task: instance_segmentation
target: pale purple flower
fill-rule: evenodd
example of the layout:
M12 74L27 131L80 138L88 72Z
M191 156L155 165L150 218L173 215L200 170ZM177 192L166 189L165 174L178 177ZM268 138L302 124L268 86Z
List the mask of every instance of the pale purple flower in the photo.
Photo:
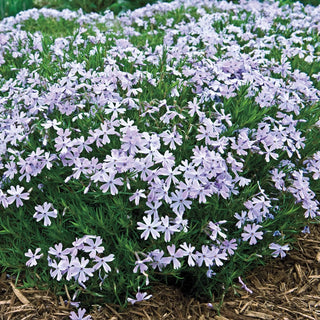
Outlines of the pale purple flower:
M198 256L197 254L193 253L195 249L195 247L190 244L188 244L185 242L180 246L184 252L184 256L187 256L188 258L188 265L192 267L193 267L197 264L196 263Z
M171 240L171 236L174 232L178 232L180 231L177 225L176 224L170 225L169 218L170 217L166 216L161 218L161 226L160 224L157 230L163 233L164 233L164 238L165 242L169 242Z
M154 240L161 236L160 235L158 231L158 228L161 224L161 222L156 219L155 218L152 222L152 218L151 215L147 215L149 216L144 216L143 219L144 223L140 222L136 223L138 224L138 230L143 230L143 232L141 235L141 239L142 237L145 241L149 237L150 233Z
M171 150L175 150L176 148L176 144L178 145L182 145L183 141L182 140L182 136L176 131L168 131L168 130L163 132L159 135L163 140L165 145L169 145L169 147Z
M73 258L73 265L71 269L71 275L76 278L79 283L82 284L86 281L87 281L88 277L92 277L93 275L94 269L90 267L87 267L88 263L89 263L89 259L85 259L84 257L81 258L81 262L77 256L74 260Z
M208 180L207 171L202 167L198 167L196 170L195 167L191 167L190 170L186 171L185 170L184 176L186 179L190 179L193 182L197 181L202 183L204 185L208 184L209 181Z
M309 226L305 226L301 232L305 234L310 234L310 230Z
M18 207L23 206L23 204L22 200L28 200L29 198L30 193L28 192L23 192L24 189L25 188L18 185L16 187L12 186L11 186L9 190L7 190L7 193L11 195L7 197L7 201L9 205L13 203L14 202L16 202L16 206Z
M174 244L170 245L172 246L167 246L167 249L170 255L169 257L165 257L164 260L166 264L168 264L172 262L173 264L174 269L179 269L181 266L181 262L177 259L185 256L185 251L184 251L181 249L180 248L176 250L176 248Z
M105 182L100 188L104 193L108 191L110 188L110 191L111 195L115 195L118 194L119 190L118 192L117 186L119 186L123 185L122 178L115 178L115 174L117 173L112 173L109 175L105 175L103 181Z
M62 274L65 275L66 273L66 280L69 281L72 279L72 272L71 274L73 264L73 260L74 258L69 259L69 257L67 256L63 256L61 262L60 260L61 264L60 265L62 270Z
M37 260L41 258L44 255L39 253L41 250L41 248L36 248L35 252L34 253L30 250L32 249L28 249L28 252L24 254L25 256L31 258L26 262L26 266L31 267L37 265Z
M136 302L140 302L141 301L150 299L153 296L151 295L147 295L147 292L140 292L140 288L138 288L138 292L136 293L136 297L137 298L133 299L129 297L128 296L127 301L131 303L132 305L136 303Z
M103 246L99 246L101 245L103 241L101 237L99 236L95 238L95 242L93 239L89 238L85 240L85 244L82 250L85 252L89 253L89 257L91 258L95 258L97 255L98 254L103 253L105 249Z
M307 164L307 170L311 173L313 173L313 179L316 180L320 179L320 150L313 155L312 159L305 161L305 164Z
M263 145L266 152L265 153L265 158L266 162L270 162L270 157L276 160L279 156L276 152L272 152L280 148L280 146L279 146L274 143L271 145L267 145L263 140Z
M37 219L35 220L38 222L44 219L44 226L50 226L51 224L50 216L52 218L57 218L57 215L58 213L56 209L54 209L52 203L47 203L46 201L43 205L39 205L35 206L36 213L32 216ZM54 210L49 210L52 208Z
M69 316L70 319L73 320L92 320L92 317L89 315L85 316L86 310L86 309L82 308L84 309L79 308L77 311L79 312L77 314L73 311L72 310Z
M222 224L226 222L227 221L223 220L216 223L213 223L211 220L208 224L208 228L211 232L210 237L211 240L215 241L217 239L218 235L225 239L227 236L222 230L220 226L220 224Z
M238 277L238 280L244 290L245 289L248 293L252 294L254 292L252 290L248 288L241 278L242 277Z
M281 259L286 256L286 255L285 251L289 251L290 249L288 244L282 246L278 244L274 243L272 243L269 245L269 249L274 250L276 250L270 254L275 258L278 257L280 254Z
M206 276L209 278L211 278L217 274L214 272L213 271L209 265L208 271L207 269Z
M76 158L73 163L75 167L71 169L75 172L72 175L73 178L78 179L79 179L81 174L87 176L88 173L91 173L91 168L90 170L91 164L91 163L88 159L84 158Z
M152 215L154 219L158 219L159 220L158 208L162 205L162 202L158 201L154 202L147 202L146 204L150 209L143 212L148 215Z
M151 257L149 256L148 256L142 260L139 258L138 254L135 253L136 256L138 260L135 261L135 266L133 270L134 273L137 273L138 271L143 274L144 273L148 270L148 266L146 264L147 262L151 262L153 261Z
M213 246L211 249L211 253L210 257L214 260L215 265L220 266L224 265L223 264L222 260L227 260L227 255L225 251L221 251L220 248L216 247Z
M166 167L162 167L164 168L160 168L157 174L160 176L162 175L167 176L167 178L165 182L166 185L170 186L173 181L174 184L178 184L179 182L179 181L176 177L176 175L180 175L181 173L178 168Z
M127 128L125 133L123 137L121 139L122 142L121 149L127 152L131 155L134 155L143 147L144 143L143 139L141 138L141 134L139 133L137 128L135 126L133 127Z
M55 138L55 148L58 153L59 150L61 154L65 154L73 147L74 143L68 136L70 135L68 131L67 130L63 131L63 129L59 129L57 132L59 136Z
M41 124L45 129L48 129L52 127L57 131L62 128L59 127L60 124L61 126L61 122L59 122L55 119L52 120L48 119L47 119L45 123Z
M76 238L76 240L72 243L73 247L71 248L69 248L70 253L73 257L77 256L78 252L78 251L82 251L85 243L88 238L93 238L96 236L92 236L86 235L80 238Z
M188 107L189 111L188 112L191 117L193 117L196 113L199 117L201 116L201 112L200 108L199 103L196 97L192 100L194 101L188 101Z
M192 180L188 179L186 179L185 182L181 181L179 181L179 183L177 186L178 189L182 191L183 191L183 196L187 198L194 198L197 196L195 195L197 192L194 187L194 183Z
M68 248L63 250L63 246L62 243L61 243L53 245L55 246L53 247L55 248L51 247L49 249L48 254L53 255L57 258L61 258L60 259L64 257L70 253L70 249Z
M51 269L50 270L50 274L53 279L55 279L55 277L57 281L60 281L62 279L63 273L65 270L65 263L63 259L58 262L56 260L52 260L50 264Z
M205 139L205 143L206 145L210 145L211 144L211 140L212 138L216 138L218 135L214 128L213 124L210 125L202 126L201 125L198 129L199 134L196 137L197 141L201 141L201 140Z
M259 223L260 222L262 218L269 214L269 209L272 206L270 201L267 197L267 196L263 194L264 195L254 197L250 200L246 201L244 204L245 206L248 210L247 214L249 219L252 220L257 219Z
M96 270L102 267L103 267L104 271L107 273L111 271L111 267L109 266L108 262L110 262L114 260L114 255L112 254L109 255L104 257L95 256L94 260L96 263L93 267L94 270Z
M3 176L6 178L8 178L12 180L17 172L18 172L16 168L16 164L12 161L13 162L8 162L10 163L5 164L5 168L8 169L4 172Z
M141 190L136 190L134 194L128 199L131 201L133 201L134 200L136 205L139 205L140 198L146 198L145 191L144 189L139 189Z
M156 150L154 153L154 159L155 163L161 163L163 167L173 167L175 164L175 158L173 154L167 150L166 150L164 154L162 154L158 151Z
M77 146L77 152L81 153L84 150L89 153L90 151L91 153L92 149L89 145L90 145L90 141L88 138L86 141L82 135L80 138L76 139L76 142L74 142L74 146L78 145Z
M231 138L230 140L232 141L231 148L236 151L238 155L247 155L247 150L249 150L253 144L253 141L250 140L246 131L244 130L242 130L239 134L236 142L235 138Z
M198 251L196 252L198 256L197 263L200 268L204 262L207 267L211 266L213 263L212 252L208 245L202 245L201 250L201 252Z
M229 255L233 255L235 250L237 250L238 244L237 246L236 239L232 239L229 241L230 240L225 240L222 242L221 247L222 249L227 251Z
M236 226L240 229L245 223L247 219L247 212L245 211L241 211L241 215L240 215L237 213L234 214L234 217L239 220L238 221L236 224Z
M170 206L176 214L182 215L184 213L185 209L186 208L190 209L192 201L188 200L186 194L185 194L181 191L176 191L175 193L171 193L171 198L172 204L171 202Z
M112 113L112 117L118 117L118 113L121 114L123 114L124 113L126 109L120 107L120 103L118 102L112 103L114 102L109 102L105 109L104 110L105 114L108 114Z
M254 223L252 224L247 224L244 228L244 232L241 234L243 241L248 241L250 238L249 244L252 245L256 244L257 243L257 239L262 239L263 232L261 231L257 231L260 227L261 229L261 225L257 225Z
M279 190L285 190L285 182L283 178L285 177L285 173L281 170L280 171L276 168L274 168L271 172L272 176L272 180L275 184L275 187Z
M164 252L163 250L155 249L149 253L149 255L152 259L152 261L150 263L151 267L154 269L158 268L160 272L168 263L165 261L166 257L164 257Z
M0 188L0 202L4 208L7 208L8 206L7 196Z

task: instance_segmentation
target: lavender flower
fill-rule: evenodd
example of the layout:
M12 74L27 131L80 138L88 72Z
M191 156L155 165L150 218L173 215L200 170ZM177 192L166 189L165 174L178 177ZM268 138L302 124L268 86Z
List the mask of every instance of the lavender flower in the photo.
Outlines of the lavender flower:
M77 314L73 311L72 310L69 316L70 319L73 320L92 320L92 317L89 315L85 316L86 310L86 309L82 308L84 309L79 308L77 311L79 312Z
M172 225L169 224L169 217L167 216L163 217L162 216L161 221L162 225L159 225L158 230L159 231L163 233L164 233L164 238L165 242L169 242L171 239L171 235L176 232L179 232L179 229L177 225L176 224Z
M76 278L79 283L82 284L89 279L88 278L88 277L92 277L94 269L90 267L87 267L88 263L89 263L89 259L85 259L84 257L81 258L81 262L77 256L73 261L73 265L71 269L71 275Z
M98 255L97 254L103 253L105 249L104 248L103 246L99 246L102 244L102 238L98 236L97 238L96 236L95 242L93 239L89 238L88 237L85 241L85 244L82 250L89 253L89 257L92 258L94 258Z
M290 249L288 244L282 246L278 244L274 243L271 243L269 246L269 247L271 250L275 250L271 255L276 258L277 257L280 255L281 258L285 257L286 255L285 251L291 250Z
M141 237L142 238L146 241L151 233L152 238L155 239L161 236L160 235L158 231L158 228L160 225L162 223L157 220L152 221L152 219L150 215L146 216L144 216L143 219L145 223L138 222L138 230L143 230L143 234L142 232Z
M254 292L252 290L248 288L241 278L242 277L238 277L238 280L242 286L242 288L246 290L246 291L251 294Z
M163 260L165 264L168 264L172 262L173 264L174 269L176 269L180 268L181 264L179 260L177 259L183 257L185 254L185 252L181 249L180 248L176 250L176 248L174 244L170 245L172 246L167 246L167 249L170 255L169 257L165 257Z
M226 251L229 255L233 255L235 250L237 250L238 246L237 242L236 244L236 239L231 239L230 241L228 240L224 240L221 245L221 248Z
M261 231L257 231L260 227L261 229L261 225L257 225L255 223L251 224L247 224L244 228L245 233L244 231L241 235L244 242L250 240L248 244L253 245L257 243L257 239L262 239L263 232Z
M305 226L301 232L305 234L310 234L310 230L309 226Z
M57 218L57 215L58 213L56 209L54 209L52 203L47 203L46 201L43 205L39 205L35 206L36 213L33 216L36 220L38 222L44 219L44 226L50 226L51 224L50 216L52 218ZM50 211L50 210L52 206L53 210Z
M26 266L31 267L37 265L37 260L41 258L44 255L39 253L41 250L41 248L36 248L35 252L33 254L31 250L32 249L28 249L28 251L26 254L25 252L25 256L31 258L26 262Z
M131 303L132 305L136 303L136 302L140 302L141 301L150 299L153 296L151 295L147 295L147 293L145 292L140 292L140 288L138 288L138 292L136 293L136 297L137 298L133 299L129 297L128 296L127 301Z
M128 199L131 201L133 201L134 200L136 205L139 205L140 199L141 198L146 198L146 194L145 196L144 191L146 190L142 189L144 190L136 190L136 192Z
M197 259L198 261L198 255L195 253L193 253L195 249L195 247L190 244L188 244L185 242L181 245L180 246L183 251L184 249L184 256L187 256L188 258L188 265L192 267L194 267L196 264Z
M48 251L48 254L53 255L57 258L61 259L63 258L70 253L69 247L63 250L63 246L62 243L58 243L60 244L55 244L54 247L50 247Z
M0 188L0 201L3 207L6 208L7 208L9 204L8 203L7 196Z
M23 206L23 204L22 200L28 200L29 198L30 193L28 192L23 192L24 189L25 188L18 185L16 187L12 186L10 188L7 192L10 196L7 197L7 202L9 205L13 203L14 202L16 202L16 206L18 207Z

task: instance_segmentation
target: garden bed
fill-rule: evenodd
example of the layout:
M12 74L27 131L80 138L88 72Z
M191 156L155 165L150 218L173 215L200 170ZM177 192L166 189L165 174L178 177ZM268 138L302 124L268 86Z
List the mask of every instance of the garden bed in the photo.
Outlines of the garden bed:
M307 319L315 320L319 318L320 312L320 225L312 225L310 234L302 235L296 243L296 247L286 258L274 260L264 266L255 269L250 273L246 277L248 287L254 288L254 292L250 295L244 290L238 290L237 295L230 291L226 296L220 310L220 316L215 309L215 302L211 308L207 302L196 300L189 296L183 294L180 289L172 286L160 285L155 286L153 290L153 298L130 307L126 311L116 305L104 305L94 307L91 314L93 320L103 320L107 319L118 320L142 320L147 319L158 320L162 319L173 320L233 320L272 319L276 320ZM0 319L13 320L31 319L36 320L64 320L69 319L69 314L72 308L68 307L62 298L56 296L50 292L32 289L13 290L13 279L6 279L6 275L2 274L0 283L2 290L0 296Z

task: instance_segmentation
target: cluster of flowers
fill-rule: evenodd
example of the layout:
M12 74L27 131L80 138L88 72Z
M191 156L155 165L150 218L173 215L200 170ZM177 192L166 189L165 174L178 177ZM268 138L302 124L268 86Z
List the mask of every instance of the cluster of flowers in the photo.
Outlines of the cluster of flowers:
M114 256L113 254L103 257L99 255L104 252L105 248L101 245L103 240L98 236L89 236L87 235L79 239L77 239L72 243L74 247L63 249L62 243L57 244L49 248L48 255L48 265L50 268L50 275L58 281L60 281L64 274L69 282L72 279L76 280L81 286L85 287L84 283L92 276L95 271L99 270L99 275L101 278L100 270L102 267L106 274L112 271L108 263L114 260ZM37 248L34 253L30 250L24 255L30 258L25 264L30 267L37 264L37 260L41 258L44 254L39 254L42 249ZM89 253L89 256L95 264L91 267L87 266L91 260L81 257L81 261L77 256L79 252L84 252Z
M318 150L301 164L297 162L306 143L306 134L299 128L306 120L301 117L304 108L320 100L320 93L314 85L320 78L320 74L309 75L291 67L291 60L297 57L305 63L320 62L313 33L320 32L320 8L307 7L302 11L302 4L280 7L277 2L241 1L240 5L221 1L176 1L169 3L158 3L115 18L110 12L102 15L44 9L24 12L13 18L5 19L0 25L0 64L4 65L7 58L27 60L25 67L17 71L13 79L0 78L0 174L0 202L4 209L14 204L20 208L44 188L42 184L25 191L37 176L45 177L46 171L65 168L65 184L80 180L85 195L88 191L117 196L130 189L129 200L145 212L136 225L142 240L162 247L137 253L133 272L144 274L148 285L148 268L163 270L168 264L179 270L184 259L189 267L206 266L207 277L212 277L242 244L254 245L264 238L263 223L274 218L277 199L272 196L280 191L290 193L304 210L306 218L319 216L319 202L310 185L310 179L318 180L320 176L320 158ZM73 247L64 249L61 243L48 250L50 275L60 281L63 276L82 285L98 270L112 271L107 263L117 258L112 254L102 258L102 237L85 235L73 243ZM203 205L213 197L229 199L240 194L245 187L258 183L260 192L244 200L242 212L232 212L233 221L204 221L205 243L175 243L175 234L183 232L187 234L191 223L188 213L195 204ZM55 38L51 45L45 48L42 33L29 34L20 27L27 20L42 16L76 21L81 26L73 36ZM257 105L264 115L260 120L249 125L237 118L237 111L225 107L224 102L231 100L245 87L246 106ZM247 175L246 161L250 155L260 156L263 166L273 164L269 174L274 194L268 195L251 174ZM47 227L58 214L54 207L62 205L57 203L35 203L35 218ZM168 18L163 24L156 20L183 6L186 13L184 20L175 24ZM134 46L134 40L142 36L145 29L149 38L158 37L163 41L154 47L146 41L142 47ZM271 255L284 257L289 244L270 242ZM80 54L86 48L91 60L103 61L93 70ZM42 70L46 59L59 69L48 76ZM27 266L33 266L41 255L38 248L35 253L29 252ZM228 233L230 222L241 231L241 240ZM269 58L270 50L278 50L281 56L279 60ZM91 260L77 257L77 251L88 253ZM117 31L111 28L116 20L122 27ZM29 153L30 140L37 145ZM156 97L149 92L157 92L157 86L162 88ZM280 34L287 30L291 30L287 38ZM99 31L97 24L105 26L106 31ZM189 8L195 8L195 16L188 13ZM85 25L93 26L89 36ZM190 142L194 144L189 151L184 151ZM139 292L137 299L148 296ZM301 36L302 28L309 37ZM193 96L185 101L179 98ZM226 25L222 30L215 26Z

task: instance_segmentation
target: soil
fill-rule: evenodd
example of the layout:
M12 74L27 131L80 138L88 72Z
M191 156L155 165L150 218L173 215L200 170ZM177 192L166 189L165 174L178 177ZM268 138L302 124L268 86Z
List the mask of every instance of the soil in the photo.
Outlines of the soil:
M179 289L163 285L159 285L154 288L153 297L149 300L138 303L124 310L115 305L94 306L92 313L92 320L158 320L162 319L173 320L236 320L273 319L278 320L305 319L320 320L320 225L312 225L310 234L302 234L295 245L297 249L293 250L283 259L274 259L263 267L258 267L245 276L247 287L253 291L252 295L244 290L231 291L226 295L219 313L214 302L210 305L184 295ZM72 308L64 303L63 299L54 295L50 292L33 289L18 289L19 282L16 287L4 272L0 277L0 320L64 320L69 319L69 314Z

